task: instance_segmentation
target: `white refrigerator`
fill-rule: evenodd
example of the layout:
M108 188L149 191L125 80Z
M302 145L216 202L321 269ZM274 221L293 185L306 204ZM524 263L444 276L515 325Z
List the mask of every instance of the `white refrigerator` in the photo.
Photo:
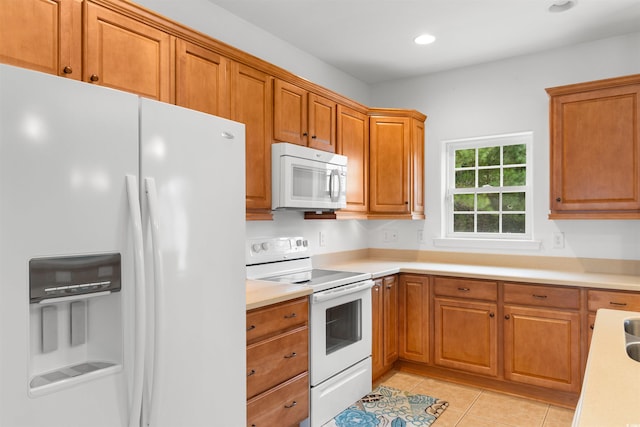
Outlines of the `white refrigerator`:
M246 424L244 240L245 236L245 138L243 124L121 92L0 64L0 427L88 427L151 426L155 427L242 426Z

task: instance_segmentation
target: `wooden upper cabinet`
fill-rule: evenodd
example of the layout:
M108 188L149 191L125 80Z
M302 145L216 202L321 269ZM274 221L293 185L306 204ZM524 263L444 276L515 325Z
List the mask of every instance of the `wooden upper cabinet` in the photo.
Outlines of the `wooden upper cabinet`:
M372 117L370 127L370 213L375 214L409 214L410 188L410 159L411 139L410 119L405 117Z
M231 94L231 119L245 124L246 152L246 199L247 219L272 219L271 206L271 146L273 107L272 96L273 78L269 75L250 67L234 62L231 66L231 76L230 80Z
M291 83L276 79L274 86L274 140L278 142L286 142L332 152L336 152L336 114L337 104L330 100L307 91Z
M228 81L230 60L212 51L180 39L176 39L176 104L188 108L223 117L229 117L229 86Z
M348 157L347 184L347 208L337 212L340 217L351 217L366 216L368 209L369 157L369 120L368 115L339 104L337 110L337 153Z
M630 76L546 89L550 97L551 180L550 197L551 219L608 218L613 219L640 218L640 74Z
M369 212L370 218L424 219L424 123L426 116L412 110L371 109L370 114L370 139Z
M81 45L82 23L82 0L0 0L0 62L56 75L64 76L80 80L82 75L82 50Z
M138 94L145 97L167 102L173 102L171 94L171 36L167 33L121 14L89 2L86 6L85 61L83 80L97 84Z

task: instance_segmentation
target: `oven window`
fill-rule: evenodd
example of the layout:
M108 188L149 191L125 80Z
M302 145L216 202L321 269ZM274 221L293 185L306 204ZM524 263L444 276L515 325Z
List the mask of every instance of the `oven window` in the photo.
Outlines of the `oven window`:
M360 299L326 309L326 354L328 355L338 350L361 340L362 334L361 319L362 315L361 300Z

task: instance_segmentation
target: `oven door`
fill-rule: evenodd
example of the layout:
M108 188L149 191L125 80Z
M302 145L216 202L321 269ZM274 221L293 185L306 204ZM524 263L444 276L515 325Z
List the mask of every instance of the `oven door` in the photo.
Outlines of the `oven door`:
M371 355L372 337L371 287L374 285L372 279L315 293L311 297L311 386L316 386L336 374L363 360Z

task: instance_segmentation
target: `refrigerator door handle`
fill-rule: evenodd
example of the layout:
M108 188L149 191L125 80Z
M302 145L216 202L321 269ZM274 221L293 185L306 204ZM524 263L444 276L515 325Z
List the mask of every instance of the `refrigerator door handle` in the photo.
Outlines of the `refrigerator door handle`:
M132 398L129 414L129 427L139 427L140 423L143 390L144 374L145 348L146 322L146 308L144 254L141 214L137 178L133 175L126 175L126 181L129 209L129 215L133 230L134 265L135 285L135 345Z
M162 331L163 331L163 315L162 311L164 306L163 262L160 247L160 228L157 193L155 179L148 177L144 179L145 185L145 191L148 203L148 210L151 229L151 242L153 258L153 270L154 276L153 285L155 301L154 312L154 329L153 346L150 350L149 358L153 358L149 393L149 407L146 412L146 418L151 426L153 423L152 414L157 405L157 391L159 388L161 373L159 368L161 360L162 351L160 351Z

